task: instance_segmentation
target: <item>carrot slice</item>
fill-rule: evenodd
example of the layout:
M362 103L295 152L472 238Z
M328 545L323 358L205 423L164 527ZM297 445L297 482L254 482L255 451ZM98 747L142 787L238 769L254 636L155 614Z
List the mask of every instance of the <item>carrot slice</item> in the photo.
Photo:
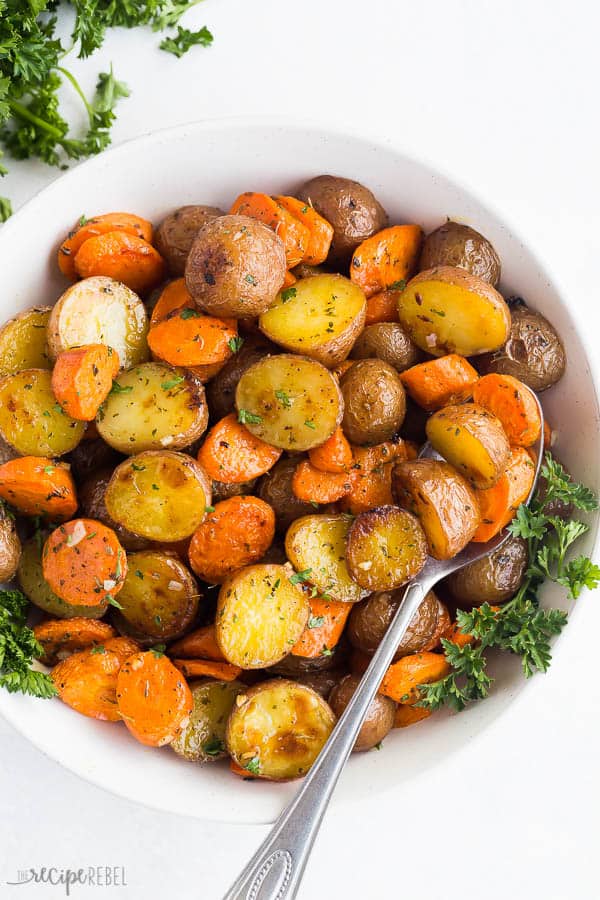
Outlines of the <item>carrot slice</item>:
M140 645L131 638L124 636L113 637L103 642L104 648L116 654L119 658L122 664L131 656L141 651Z
M130 656L121 667L117 681L117 699L119 712L128 729L138 741L149 746L162 746L173 741L181 729L186 726L193 708L193 696L181 673L169 659L156 651L151 650Z
M42 556L44 577L56 595L70 604L85 606L105 605L112 601L123 585L127 571L126 555L114 531L97 520L78 518L61 525L50 534L45 543Z
M75 257L74 264L77 274L83 278L94 276L107 276L124 283L134 292L142 294L148 292L162 281L166 272L166 265L163 259L151 244L141 238L122 231L111 231L88 239L82 244Z
M352 449L339 425L329 439L319 446L310 450L308 454L311 465L322 472L335 473L343 473L348 471L353 462Z
M36 639L42 647L43 653L38 659L46 665L51 666L66 658L75 652L97 645L103 645L108 639L116 637L116 632L107 622L81 617L73 617L69 619L50 619L35 625L33 629Z
M180 658L200 658L224 663L225 659L216 641L214 624L210 624L197 629L170 645L168 651L170 655Z
M50 674L61 700L79 713L89 717L107 721L119 721L121 717L118 709L116 692L118 674L122 663L116 653L99 646L91 649L75 653L55 666Z
M297 279L295 275L291 271L287 270L285 274L283 283L281 289L285 289L291 286L296 283Z
M109 232L122 231L151 243L153 238L153 227L149 221L133 214L116 212L99 215L79 223L70 232L59 248L57 259L60 271L73 281L77 280L77 273L74 263L74 258L82 244L91 237Z
M231 413L215 424L210 430L198 454L198 461L212 479L226 483L241 483L256 478L270 470L282 454L282 450L271 445L252 435L237 419L235 414Z
M150 323L151 328L155 326L172 312L185 307L195 308L195 304L186 286L185 279L182 277L169 282L162 291L152 311Z
M519 505L525 501L531 489L535 475L535 466L526 450L521 447L513 447L507 468L496 484L491 489L475 491L479 504L481 516L481 521L472 539L475 542L486 542L493 537L512 520Z
M62 409L72 418L82 421L91 421L95 419L99 409L111 390L113 379L119 371L120 363L117 352L104 344L91 344L85 346L64 351L58 355L52 375L52 390Z
M355 515L378 506L393 504L392 479L393 462L397 460L405 460L412 457L412 451L408 442L400 441L396 443L387 442L369 447L352 446L354 461L349 473L350 477L350 490L341 502L342 509Z
M495 415L500 420L510 443L517 446L529 447L538 440L541 428L541 419L535 398L530 388L522 382L512 376L504 374L491 373L480 378L473 388L473 400Z
M400 373L400 379L411 397L418 405L428 411L434 411L446 405L460 403L470 398L479 377L477 372L465 358L457 354L449 354L445 356L418 364Z
M390 288L408 279L416 266L423 236L422 229L417 225L398 225L384 229L361 243L353 253L350 271L351 280L361 287L367 297Z
M31 515L45 515L56 522L71 518L75 514L78 504L74 480L67 465L45 457L26 456L13 459L0 466L0 497L24 514Z
M325 504L338 501L348 494L351 489L350 475L346 473L330 473L321 471L313 466L308 460L304 460L297 465L292 480L292 490L296 498L300 500L313 503Z
M174 659L173 664L188 678L208 677L226 681L234 681L242 672L242 667L225 662L220 662L208 660L194 659Z
M444 655L430 652L421 652L403 657L389 667L382 681L379 692L401 704L407 704L412 705L420 699L418 685L430 683L445 677L450 672L451 668Z
M430 717L432 714L432 710L428 708L405 705L398 705L395 715L394 728L401 728L410 726Z
M374 294L367 298L367 302L365 326L385 322L395 322L399 321L398 303L398 292L393 290L388 290Z
M187 306L172 312L164 319L150 329L148 335L148 345L155 356L175 366L201 366L224 362L233 355L237 333L237 325L214 317L203 314L194 307Z
M192 569L205 581L211 583L221 583L233 571L256 562L262 558L272 543L275 532L275 515L271 506L260 498L251 496L234 496L216 504L214 511L208 514L193 534L189 549L189 558Z
M287 268L291 269L303 261L310 238L310 231L306 226L268 195L255 192L245 192L235 200L230 210L230 214L245 215L259 220L276 232L283 242L286 256Z
M306 627L296 644L292 648L291 653L296 656L306 658L316 658L322 656L324 650L330 650L338 644L353 604L314 597L310 599L311 613Z
M311 265L318 265L324 262L328 256L334 233L334 229L330 223L316 212L313 207L293 197L277 195L274 199L288 212L309 229L309 237L304 256L302 262Z

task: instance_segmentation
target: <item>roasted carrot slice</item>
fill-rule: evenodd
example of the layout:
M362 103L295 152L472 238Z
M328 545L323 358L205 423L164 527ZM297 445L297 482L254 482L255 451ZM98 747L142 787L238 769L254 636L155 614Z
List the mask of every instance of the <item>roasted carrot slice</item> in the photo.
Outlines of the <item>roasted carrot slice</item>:
M311 465L322 472L337 473L343 473L349 470L353 462L352 449L340 426L338 426L330 438L321 445L310 450L308 454Z
M186 306L170 313L167 317L151 328L148 334L148 344L154 356L167 362L171 365L189 367L210 365L227 361L234 353L237 334L237 325L202 313L195 307Z
M348 494L351 489L350 477L348 473L330 473L321 471L313 466L308 460L303 460L296 467L292 480L292 489L296 498L303 501L314 503L325 504L335 502Z
M109 232L122 231L151 243L153 238L153 230L152 225L149 221L133 214L116 212L99 215L87 220L82 219L69 234L58 250L58 265L62 273L72 280L77 280L77 273L74 263L74 259L76 254L85 241L92 237Z
M395 502L392 491L392 473L394 461L412 458L412 449L407 441L400 441L397 443L387 442L369 447L351 447L354 461L350 470L350 490L342 500L341 505L344 510L354 515L364 512L378 506L393 504Z
M208 660L194 659L174 659L172 663L188 678L208 677L218 679L224 681L234 681L242 672L242 667L225 662L220 662Z
M515 446L528 447L534 444L539 438L541 427L541 420L538 407L534 395L529 387L514 377L504 374L491 373L479 379L473 389L473 400L495 415L500 421L510 443Z
M277 195L274 199L288 212L309 229L309 237L304 256L302 261L308 265L318 265L324 262L328 256L334 232L332 225L325 219L317 213L313 207L293 197Z
M276 232L283 242L285 249L287 268L291 269L303 261L310 238L310 231L306 226L271 197L263 193L251 192L245 192L235 200L230 210L230 214L245 215L259 220Z
M122 588L127 572L126 555L114 531L97 520L78 518L61 525L50 534L45 543L42 556L44 577L56 595L70 604L83 606L107 605Z
M297 279L295 275L291 271L287 270L285 274L284 281L281 289L285 289L291 286L296 283Z
M364 292L367 298L409 279L416 266L423 236L422 229L417 225L398 225L384 229L361 243L354 252L350 268L350 277Z
M13 459L0 466L0 497L24 514L31 515L45 515L55 522L71 518L75 513L78 506L75 485L68 466L45 457L26 456Z
M331 650L338 644L353 604L314 597L310 599L311 613L306 627L297 643L293 646L291 653L296 656L307 658L316 658L322 656L324 650Z
M107 276L125 284L136 293L144 294L159 284L165 276L166 265L163 259L151 244L141 238L122 231L114 231L89 238L81 245L75 257L74 264L77 274L83 278L94 276Z
M182 277L169 282L162 291L152 311L150 323L151 328L155 326L172 312L184 307L195 308L195 304L186 286L185 279Z
M206 659L219 662L226 661L216 641L214 624L210 624L197 629L170 645L168 651L170 655L181 658L202 659Z
M198 454L198 461L212 479L226 483L241 483L263 475L272 468L282 454L282 450L271 445L254 436L237 419L233 412L222 419L211 428Z
M379 692L401 704L407 704L412 705L420 699L418 685L430 683L445 677L450 671L450 666L444 655L428 652L421 652L403 657L389 667L382 681Z
M367 304L365 326L385 322L399 322L398 303L398 292L394 290L388 290L374 294L367 298Z
M493 537L512 520L519 505L525 501L531 489L535 475L535 466L526 449L513 446L506 471L491 489L475 491L480 509L481 521L472 539L475 542L486 542Z
M131 656L141 651L140 645L131 638L124 636L113 637L103 642L104 648L116 654L119 658L122 664Z
M61 700L78 712L89 717L109 721L119 721L121 717L118 710L116 692L118 674L122 663L117 654L100 646L91 649L75 653L54 666L50 674Z
M33 629L36 639L42 647L43 652L39 659L44 665L52 666L76 652L97 645L103 645L108 639L116 637L116 632L107 622L81 617L73 617L69 619L50 619L36 625Z
M394 728L401 728L410 726L430 717L432 714L432 710L426 708L399 704L396 710L394 724Z
M119 356L114 349L103 344L92 344L64 351L58 356L52 375L52 390L63 411L73 418L82 421L90 421L94 420L101 405L108 395L112 387L113 379L118 373L120 366Z
M477 372L465 358L457 354L449 354L445 356L418 364L400 373L400 379L411 397L418 405L428 411L435 411L446 405L460 403L471 397L479 377Z
M119 712L127 727L136 739L149 746L162 746L173 741L181 729L186 726L193 708L193 696L182 674L167 657L157 651L151 650L130 656L121 667L117 681L117 699Z

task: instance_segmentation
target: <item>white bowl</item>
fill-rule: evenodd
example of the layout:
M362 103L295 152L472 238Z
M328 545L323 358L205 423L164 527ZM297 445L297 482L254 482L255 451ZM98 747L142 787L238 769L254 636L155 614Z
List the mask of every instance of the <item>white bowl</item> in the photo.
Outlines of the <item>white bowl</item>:
M448 216L470 224L491 239L503 262L503 294L521 294L555 324L566 346L569 362L566 377L544 396L544 406L558 433L557 452L574 475L598 491L600 487L600 462L597 450L599 416L597 392L586 354L565 301L561 299L546 272L509 227L462 188L416 160L407 158L393 148L318 127L275 121L216 120L162 131L125 144L76 168L46 188L0 230L0 269L3 281L0 321L29 306L54 303L66 285L57 270L54 251L60 239L79 216L115 210L134 211L155 221L172 208L197 201L226 208L244 189L291 194L305 178L326 172L352 177L368 185L390 213L391 221L417 221L430 231ZM122 726L88 720L57 701L37 700L0 691L0 711L18 730L46 754L89 781L125 797L170 812L223 821L259 823L272 821L297 788L294 784L248 783L231 775L224 764L193 766L167 749L158 751L138 744ZM527 687L515 660L507 659L497 668L498 680L489 699L456 716L439 714L418 727L389 734L381 752L353 756L334 802L354 801L407 779L444 760L499 717L513 698ZM564 605L563 592L549 589L545 598L554 605ZM590 553L597 524L596 520L581 550Z

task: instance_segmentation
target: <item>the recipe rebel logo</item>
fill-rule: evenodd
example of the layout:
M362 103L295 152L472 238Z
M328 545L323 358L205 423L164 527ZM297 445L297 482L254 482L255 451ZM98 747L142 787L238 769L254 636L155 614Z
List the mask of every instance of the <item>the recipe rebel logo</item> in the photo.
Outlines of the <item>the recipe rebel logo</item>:
M53 867L29 868L17 871L16 879L5 881L6 885L15 886L39 884L63 887L65 896L70 897L72 888L78 885L103 888L118 888L127 886L125 868L121 866L89 866L75 869Z

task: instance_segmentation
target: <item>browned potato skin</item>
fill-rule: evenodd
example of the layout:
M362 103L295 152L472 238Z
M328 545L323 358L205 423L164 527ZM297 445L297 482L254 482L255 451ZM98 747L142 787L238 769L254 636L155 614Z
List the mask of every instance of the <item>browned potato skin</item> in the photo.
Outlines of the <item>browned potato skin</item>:
M304 278L326 273L327 269L323 265L315 266L304 263L301 263L292 270L293 274L298 280Z
M315 509L310 503L302 501L296 498L292 489L292 480L299 458L284 457L279 460L267 474L260 478L257 495L274 509L276 520L276 527L278 531L285 532L291 523L302 516L314 514Z
M144 538L137 536L113 520L107 511L104 498L107 487L113 473L113 469L101 469L92 474L81 486L79 490L79 500L80 514L87 518L96 519L114 530L122 546L129 551L138 551L146 549L150 546L150 542Z
M376 694L369 707L353 748L353 752L357 752L370 750L382 741L394 726L396 703L391 699L380 694ZM328 701L336 717L340 717L349 703L361 680L357 675L348 674L333 689L329 696Z
M480 374L497 373L510 375L522 381L535 391L540 392L546 390L562 378L566 367L566 354L560 337L549 321L542 314L521 305L511 309L512 322L509 337L504 347L492 353L479 356L474 361Z
M462 268L488 282L494 287L499 283L501 275L501 265L500 260L492 244L476 230L464 224L448 221L436 229L427 236L422 249L419 268L428 269L438 266L448 266Z
M305 182L296 194L299 199L309 204L332 225L334 232L333 240L327 261L339 264L347 262L355 249L362 241L384 228L388 222L387 214L370 190L358 182L343 177L328 175L320 175Z
M189 251L198 231L208 220L225 215L224 211L216 207L201 205L187 205L179 208L167 215L157 227L154 238L155 247L168 264L169 270L175 276L183 276Z
M253 493L257 479L253 479L249 481L241 483L225 483L212 480L212 501L213 505L216 503L234 496L238 496L247 495Z
M16 572L19 562L21 554L21 543L17 533L15 520L6 511L0 504L0 583L7 582L13 578Z
M427 439L426 434L426 423L430 414L421 407L416 404L408 394L406 394L406 411L404 420L399 432L401 439L412 441L419 445L425 443Z
M460 429L472 435L486 450L495 471L495 475L491 483L484 479L482 481L466 464L459 466L454 462L455 467L472 483L475 488L486 489L493 487L505 470L510 456L510 446L502 425L497 417L484 408L474 403L465 403L449 405L435 412L428 421L427 428L427 434L435 448L439 450L431 436L429 430L433 422L437 423L447 421L449 427Z
M113 468L125 458L100 438L96 438L89 440L84 440L63 459L70 464L72 474L78 484L84 482L101 469Z
M377 358L391 365L400 373L424 360L424 354L410 339L400 324L392 322L383 322L367 326L362 332L354 344L350 355L351 359L360 359Z
M290 653L279 662L268 668L266 672L299 680L299 676L310 673L334 670L340 668L347 658L347 643L343 640L333 648L331 654L312 658L296 656Z
M272 564L285 565L288 561L283 542L278 541L274 541L263 556L259 561L262 564Z
M523 538L509 537L507 541L496 551L464 567L446 578L444 583L455 602L462 608L469 609L487 602L492 605L498 605L508 600L516 593L522 582L529 562L527 544Z
M0 437L0 465L3 465L4 463L17 457L18 455L14 449Z
M245 339L241 349L231 357L219 372L209 383L206 388L206 395L211 416L215 420L222 418L234 411L235 407L235 392L239 379L246 370L266 354L272 351L278 352L276 347L266 338L261 335L251 335Z
M395 614L404 595L404 588L398 590L375 593L352 607L346 630L351 645L368 654L374 653L384 636ZM396 649L394 661L406 655L418 652L426 648L434 636L438 620L438 601L436 596L431 590L425 597L411 621L404 637Z
M284 280L286 269L284 244L276 233L255 219L246 216L226 215L208 220L196 235L187 259L185 274L187 288L200 309L213 316L243 318L258 316L272 304Z
M335 670L325 670L313 672L307 672L295 677L294 680L309 687L321 695L327 701L332 690L344 677L347 673L345 669L337 669Z
M403 422L406 409L406 401L404 389L396 371L391 365L378 359L364 359L357 362L346 372L340 381L340 387L344 402L344 413L341 425L346 436L351 443L360 445L377 444L391 439L399 430Z

